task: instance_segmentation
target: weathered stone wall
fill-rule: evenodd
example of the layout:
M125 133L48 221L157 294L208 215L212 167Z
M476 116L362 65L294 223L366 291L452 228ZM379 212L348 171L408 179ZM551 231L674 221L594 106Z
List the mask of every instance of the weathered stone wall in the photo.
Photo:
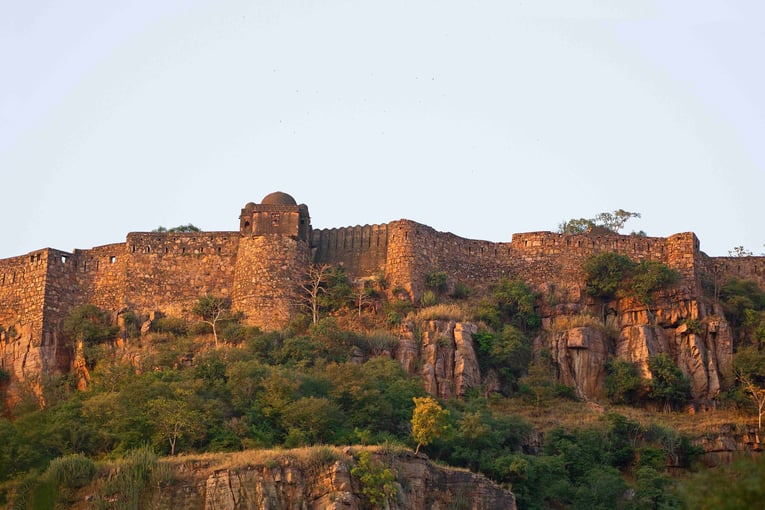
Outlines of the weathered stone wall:
M702 260L703 271L711 277L716 273L722 281L732 278L751 280L757 282L760 288L765 289L765 256L752 256L748 257L707 257Z
M49 258L52 250L46 249L35 251L23 256L0 260L0 326L3 330L0 334L0 368L8 372L14 380L26 380L26 374L35 377L48 368L50 356L44 356L41 347L43 341L45 290Z
M313 252L313 261L317 263L324 263L336 266L343 266L349 274L355 277L369 277L385 270L388 246L388 224L368 225L351 227L313 230L311 244Z
M128 255L125 243L116 243L85 250L74 250L73 270L76 276L76 284L79 290L76 296L76 302L70 303L73 305L87 303L93 304L103 309L113 312L117 312L125 306L126 274Z
M300 297L296 288L306 273L310 258L310 249L308 243L293 237L278 235L249 235L241 237L236 263L231 297L233 309L244 312L248 323L268 329L278 329L284 327L289 320L291 312L298 306Z
M35 251L26 255L0 260L0 326L6 328L19 322L30 323L36 323L41 329L43 316L43 306L49 249Z
M130 233L127 238L126 249L124 306L139 313L157 310L174 315L184 316L199 297L208 294L227 297L231 295L240 237L238 232L194 232L190 233Z

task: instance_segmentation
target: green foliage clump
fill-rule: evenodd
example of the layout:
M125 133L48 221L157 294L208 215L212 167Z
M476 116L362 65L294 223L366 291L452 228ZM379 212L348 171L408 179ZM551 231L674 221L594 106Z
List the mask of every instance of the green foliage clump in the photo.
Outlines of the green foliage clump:
M426 288L430 290L439 295L443 294L447 291L448 287L448 283L447 274L442 271L434 271L427 274L425 278L425 284Z
M498 373L504 386L505 391L508 391L516 386L518 381L526 371L531 360L532 352L531 343L521 330L510 324L506 324L498 334L483 330L473 335L478 347L478 358L483 370L493 369Z
M738 338L741 344L753 344L761 348L765 347L765 291L761 290L756 282L749 280L730 279L721 287L720 296L726 318L734 329L738 332Z
M670 410L686 403L690 400L691 394L691 389L690 382L667 354L660 353L650 358L648 363L652 374L652 378L648 383L648 387L647 398L663 404L665 410Z
M153 230L152 232L165 232L169 233L184 232L201 232L201 229L190 223L186 225L181 225L167 229L166 227L160 226Z
M366 450L362 450L358 455L355 466L350 471L351 475L358 478L361 483L361 490L362 494L368 503L374 508L380 508L387 507L387 502L396 494L396 484L395 486L396 475L394 471L389 468L384 466L381 462L373 458L372 454Z
M114 338L118 331L118 327L113 325L109 313L91 304L85 304L74 307L64 320L63 327L64 335L72 342L82 341L86 345L93 345Z
M541 318L535 309L536 295L524 281L503 278L493 290L490 298L482 300L477 307L476 319L485 321L496 330L500 330L503 324L510 324L524 332L529 332L541 326Z
M186 336L189 332L189 326L187 321L179 317L167 316L163 317L160 317L151 322L151 329L159 333L171 334L177 336Z
M639 263L635 263L627 256L612 252L605 252L589 258L583 266L586 282L586 292L592 296L607 300L615 298L633 297L645 304L652 303L654 292L667 288L675 283L679 277L677 273L665 265L658 262L644 260Z
M118 462L118 466L111 474L96 499L99 508L106 509L117 509L138 510L146 507L144 503L150 483L160 464L156 455L149 447L141 447L128 453L125 457Z
M613 404L637 404L646 392L645 384L640 374L637 366L633 363L617 358L612 358L607 361L606 369L607 373L605 381L605 385L606 395Z

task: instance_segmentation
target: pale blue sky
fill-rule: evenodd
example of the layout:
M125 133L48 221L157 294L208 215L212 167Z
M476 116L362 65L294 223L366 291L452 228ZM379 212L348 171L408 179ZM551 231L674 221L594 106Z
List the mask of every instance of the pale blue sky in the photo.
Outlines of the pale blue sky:
M765 233L760 221L765 187L765 65L765 4L760 1L376 1L247 1L177 0L132 2L0 0L0 257L19 255L48 246L67 250L123 241L127 233L191 222L206 230L237 230L240 207L278 189L309 205L314 227L345 226L409 218L468 238L509 241L513 232L555 230L562 220L622 208L644 214L627 226L659 236L694 230L709 255L723 255L736 244L762 253Z

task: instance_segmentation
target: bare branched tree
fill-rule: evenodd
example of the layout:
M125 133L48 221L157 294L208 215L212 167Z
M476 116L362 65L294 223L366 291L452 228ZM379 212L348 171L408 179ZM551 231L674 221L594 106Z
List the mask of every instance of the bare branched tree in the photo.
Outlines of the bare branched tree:
M757 386L752 379L748 376L739 372L737 376L741 384L757 407L758 411L758 430L762 429L761 428L762 417L765 413L765 388Z
M319 314L320 296L326 292L325 284L327 279L328 273L331 268L330 264L310 264L305 271L303 279L299 285L300 289L298 300L299 304L310 310L313 324L317 324L319 319Z

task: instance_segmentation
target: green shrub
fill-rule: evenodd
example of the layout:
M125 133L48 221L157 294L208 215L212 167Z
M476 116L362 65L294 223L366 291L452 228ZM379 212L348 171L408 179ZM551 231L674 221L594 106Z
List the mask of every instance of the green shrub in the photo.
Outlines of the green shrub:
M372 507L379 508L387 507L387 502L395 493L396 489L395 485L396 475L391 469L384 466L378 461L373 458L371 453L365 450L360 452L356 464L350 471L351 475L358 478L361 484L362 490L362 494Z
M101 492L97 497L98 508L108 509L131 510L139 510L145 507L142 502L154 472L158 466L158 460L156 454L148 447L143 447L130 452L121 460L104 485Z
M684 376L682 372L668 355L664 353L660 353L650 358L648 363L652 374L652 378L648 383L648 391L647 395L649 399L663 403L665 410L670 410L687 402L691 396L691 388L689 380Z
M71 344L80 340L86 345L91 345L111 339L115 337L119 329L117 326L113 325L109 313L91 304L85 304L74 307L64 320L63 327L64 334Z
M449 295L454 299L460 300L469 298L471 293L471 289L466 285L462 283L457 282L454 287L453 292Z
M151 327L154 331L161 333L167 333L179 336L183 336L187 335L189 330L187 322L183 318L168 316L156 319L152 322Z
M631 296L645 304L650 304L653 300L653 294L674 284L679 278L678 273L661 263L653 261L643 260L639 263L635 263L628 256L612 252L605 252L589 258L583 266L586 283L586 291L589 295L606 300Z
M436 293L430 290L426 290L423 294L421 301L421 305L424 307L434 306L437 302L437 297Z
M52 460L44 475L55 487L78 488L88 484L92 479L96 471L94 462L81 454L73 454Z
M618 358L612 358L607 361L606 368L607 373L605 381L605 385L606 395L611 402L615 404L637 404L640 400L645 392L645 385L635 364Z
M536 295L526 283L520 280L510 280L504 277L494 288L490 297L481 301L478 306L476 313L476 319L485 321L496 330L500 330L503 324L511 324L525 332L538 328L541 324L541 318L535 309Z
M611 252L606 252L590 257L584 264L583 268L586 280L586 293L592 296L604 299L611 299L618 296L619 291L622 289L624 280L628 277L635 265L635 263L627 256Z
M448 288L447 278L447 274L442 271L434 271L427 274L425 278L425 286L429 289L438 294L444 294Z

